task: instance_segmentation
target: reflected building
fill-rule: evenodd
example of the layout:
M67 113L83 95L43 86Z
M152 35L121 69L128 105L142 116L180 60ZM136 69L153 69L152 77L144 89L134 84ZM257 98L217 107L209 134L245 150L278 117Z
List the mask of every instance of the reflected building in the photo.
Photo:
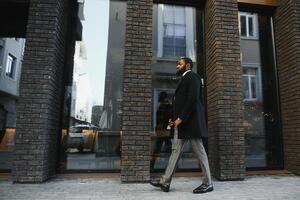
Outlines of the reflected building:
M82 41L77 41L75 46L74 63L73 80L72 89L71 118L80 123L80 121L84 123L91 123L92 111L92 97L90 84L88 74L83 72L85 67L89 66L85 66L85 62L87 59L87 54L84 42Z
M0 94L1 92L0 105L2 110L7 113L5 117L2 116L1 118L6 118L7 123L6 127L16 127L16 101L19 96L19 88L21 73L23 58L24 49L25 43L25 39L19 38L0 38Z
M24 49L25 43L25 39L21 38L0 38L0 156L5 159L0 159L0 169L11 169L11 156L9 156L13 151L15 144L16 112L17 112L17 103L19 96L19 88L21 73L23 58Z
M99 105L94 105L92 108L92 114L91 123L94 125L100 124L99 123L103 110L103 106Z
M105 81L103 113L99 122L99 127L104 130L114 132L113 134L119 135L120 133L121 113L122 91L124 60L124 51L126 23L126 2L118 1L110 1L109 22L108 44Z

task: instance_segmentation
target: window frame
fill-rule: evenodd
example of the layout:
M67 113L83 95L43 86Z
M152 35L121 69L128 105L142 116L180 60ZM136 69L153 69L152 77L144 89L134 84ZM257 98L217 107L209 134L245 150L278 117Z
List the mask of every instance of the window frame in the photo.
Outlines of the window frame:
M195 63L196 61L196 43L195 16L195 7L183 6L185 11L185 15L184 13L185 19L185 51L186 56L190 57ZM172 57L170 56L167 57L163 55L163 51L164 46L163 42L164 34L164 30L163 23L164 25L163 14L164 6L171 6L167 4L157 4L157 50L156 59L159 60L168 60L172 61L178 59L177 55ZM191 21L193 22L190 24L186 23L186 22ZM172 7L177 6L179 5L173 5L174 6Z
M239 29L240 38L243 39L255 39L255 40L259 39L259 30L258 21L258 17L257 13L243 12L239 11L238 15ZM242 35L241 30L242 29L241 24L241 17L245 17L246 19L246 35ZM249 19L252 18L253 34L253 36L250 35L249 30Z
M8 77L12 79L16 78L15 77L16 66L16 62L17 60L15 56L14 56L10 53L8 53L7 56L6 60L5 73L6 77ZM7 65L9 65L9 61L11 61L10 64L10 66Z
M252 69L256 70L256 85L255 83L256 89L256 97L254 98L244 98L244 94L243 96L243 101L246 102L257 101L261 102L263 101L262 86L261 71L261 67L259 63L243 63L242 66L242 71L245 69ZM250 94L252 93L251 82L251 78L248 77L252 77L255 75L248 75L248 76L243 73L245 72L242 72L242 77L243 79L246 75L248 78L248 87ZM253 97L253 96L254 95L250 96ZM244 93L244 89L243 92Z
M4 48L0 43L0 76L2 73L2 71L4 67L3 65L4 61L3 56L4 52Z

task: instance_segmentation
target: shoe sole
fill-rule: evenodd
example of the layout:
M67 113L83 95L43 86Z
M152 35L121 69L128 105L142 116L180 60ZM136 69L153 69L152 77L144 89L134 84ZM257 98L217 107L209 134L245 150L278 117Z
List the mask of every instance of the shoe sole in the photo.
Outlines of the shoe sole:
M169 188L165 188L161 186L160 187L163 192L169 192Z
M211 188L205 191L193 192L195 194L201 194L213 191L215 189Z

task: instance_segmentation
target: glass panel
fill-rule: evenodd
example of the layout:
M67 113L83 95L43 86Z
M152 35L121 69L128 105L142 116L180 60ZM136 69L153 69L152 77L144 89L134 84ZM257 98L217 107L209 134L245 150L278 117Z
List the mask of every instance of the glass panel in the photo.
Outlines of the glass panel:
M0 100L0 170L12 170L12 165L13 153L15 146L16 121L17 105L17 101L19 97L19 87L21 74L22 62L24 53L25 39L23 38L0 38Z
M256 76L252 76L251 79L251 88L252 98L255 99L256 99L256 89L257 83Z
M176 63L180 56L186 56L187 48L191 48L188 52L195 52L194 47L187 47L186 38L196 38L195 32L196 28L196 15L192 14L196 12L196 8L191 8L193 12L189 13L185 13L187 7L179 6L172 6L175 13L175 18L173 18L174 23L174 35L165 36L161 40L163 44L159 43L160 39L158 40L160 27L159 22L162 19L157 19L158 16L154 15L153 18L153 44L158 44L159 47L153 46L153 55L157 55L156 52L161 44L163 48L163 56L170 58L166 60L156 59L154 58L152 67L153 77L153 119L152 124L154 133L152 139L152 144L151 148L152 158L150 163L151 171L160 170L165 169L170 155L173 138L169 129L168 124L169 119L172 112L172 98L175 92L179 79L176 75ZM184 149L178 164L179 169L199 169L198 161L193 152L190 144L187 144ZM157 13L159 6L155 4L153 7L154 11L152 12ZM195 60L193 70L197 73L197 63ZM186 21L187 14L193 20ZM174 17L171 14L169 18ZM165 12L163 16L167 16Z
M253 23L253 17L248 17L248 24L249 36L253 37L254 35L254 31L253 28L254 30Z
M186 20L185 19L185 8L180 6L174 6L174 23L176 24L180 24L184 25Z
M265 129L263 111L263 103L256 98L258 89L260 92L262 88L256 88L258 87L262 87L262 85L258 83L257 72L259 69L258 65L257 67L243 67L243 84L244 92L243 90L244 96L244 128L246 135L246 157L247 155L246 162L247 166L266 166L265 142Z
M179 57L186 56L186 38L184 37L176 37L174 38L175 40L175 56Z
M163 43L162 48L163 46L163 56L168 58L181 56L185 56L186 52L186 38L185 40L186 31L185 20L186 22L185 12L185 8L181 6L176 6L166 5L160 4L159 6L163 8L162 10L163 14L163 27L164 32ZM159 26L157 30L160 30Z
M165 22L164 27L164 35L167 36L174 36L174 24L166 24Z
M240 16L240 25L241 27L240 28L241 36L247 36L246 21L246 16Z
M6 75L10 77L13 77L13 68L14 58L9 54L7 57L6 71Z
M266 148L265 148L267 160L267 166L273 168L283 168L283 154L281 118L280 113L280 108L278 88L278 84L276 66L276 61L273 36L274 36L273 30L272 17L267 15L258 15L260 41L262 64L262 71L261 69L262 76L263 90L264 114L265 130L266 142Z
M186 28L185 30L185 25L176 25L175 24L174 29L175 27L174 36L181 37L185 37L186 33L185 34Z
M266 162L265 139L266 141L265 134L265 128L263 110L263 106L262 102L258 102L258 101L253 100L251 101L245 101L244 104L244 128L246 135L246 166L249 167L265 167L267 163Z
M248 76L244 75L243 76L243 89L244 99L249 99L250 97L249 83Z
M76 42L76 48L74 60L73 85L67 89L72 94L67 99L71 98L69 128L63 131L62 138L62 144L65 158L62 163L66 170L111 170L115 171L120 169L120 128L122 88L122 79L124 60L125 28L126 28L126 2L122 1L96 0L85 1L83 11L84 19L81 20L83 27L83 40Z
M282 167L283 162L280 120L278 97L278 89L277 85L274 53L273 34L271 28L271 22L270 17L267 16L257 15L259 24L255 23L254 18L250 17L248 22L249 24L249 33L253 33L253 30L259 30L260 40L246 40L242 37L241 48L243 56L248 58L246 62L242 60L243 72L244 113L244 125L246 144L246 168L255 168L260 167L265 168ZM253 16L257 14L245 13L244 14ZM241 22L244 22L244 18L241 17ZM258 54L253 54L253 52L261 52Z
M163 55L166 57L170 57L174 56L174 38L172 37L164 37L163 40Z
M167 5L162 5L163 9L162 8L163 12L163 22L165 23L174 24L174 10L173 6Z

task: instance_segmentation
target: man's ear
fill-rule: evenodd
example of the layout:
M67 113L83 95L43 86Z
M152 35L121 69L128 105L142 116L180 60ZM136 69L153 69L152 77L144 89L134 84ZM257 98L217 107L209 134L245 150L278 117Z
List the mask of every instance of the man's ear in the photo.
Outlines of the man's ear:
M190 63L187 63L186 66L188 70L191 70L191 67Z

